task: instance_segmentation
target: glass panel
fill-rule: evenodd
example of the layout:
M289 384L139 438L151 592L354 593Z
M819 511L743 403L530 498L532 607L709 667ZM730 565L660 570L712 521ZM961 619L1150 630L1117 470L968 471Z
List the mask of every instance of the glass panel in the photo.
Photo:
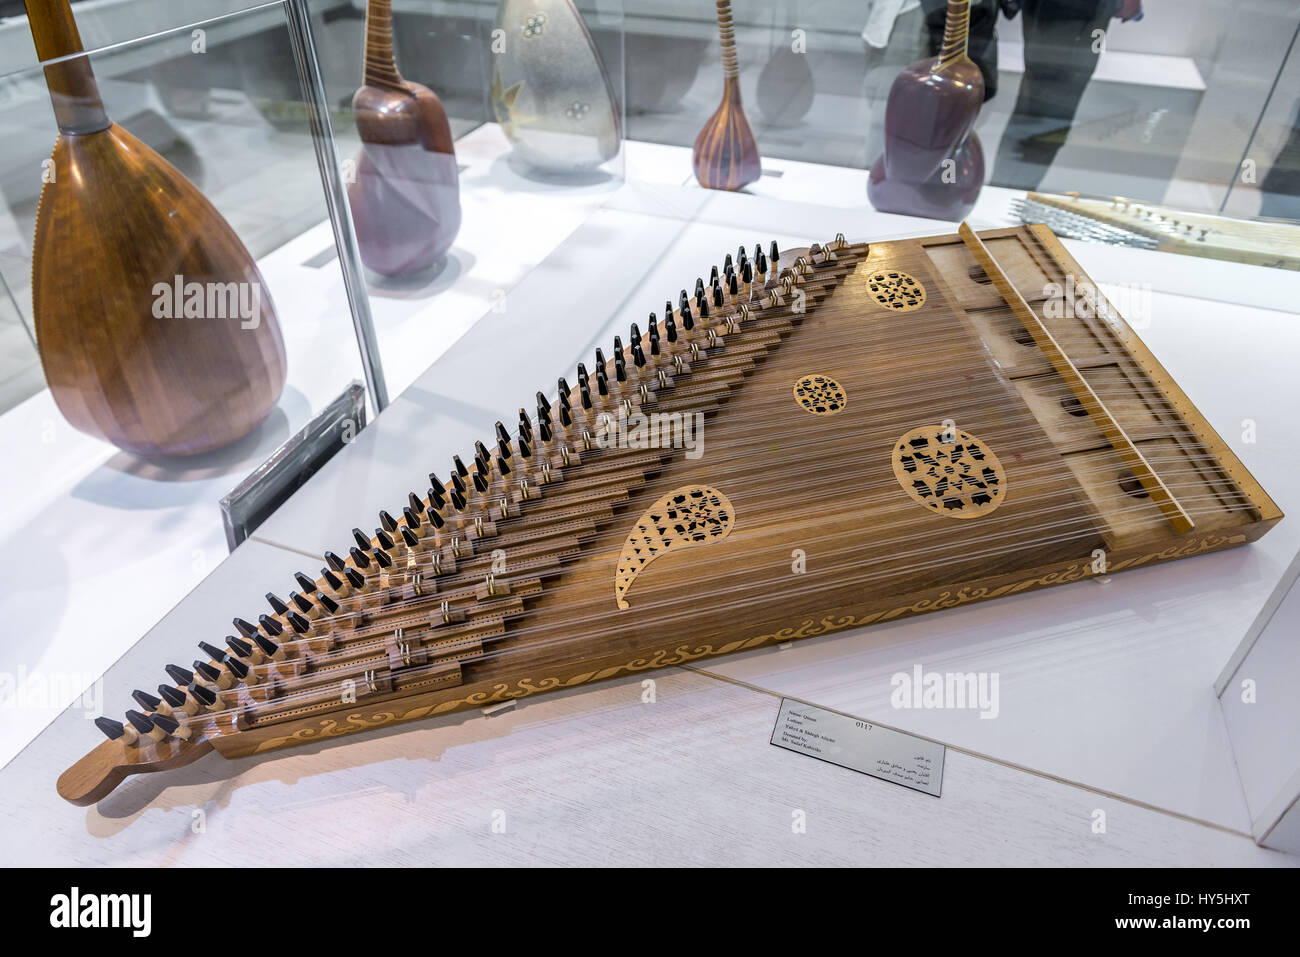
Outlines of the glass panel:
M0 670L9 675L65 675L64 690L96 676L211 569L227 550L217 502L362 373L312 137L300 120L307 113L282 5L274 4L59 60L0 76L0 443L4 448L5 617L12 625ZM17 710L5 730L20 738L54 713L37 707ZM289 73L268 73L266 63L290 64ZM50 90L60 94L57 121Z

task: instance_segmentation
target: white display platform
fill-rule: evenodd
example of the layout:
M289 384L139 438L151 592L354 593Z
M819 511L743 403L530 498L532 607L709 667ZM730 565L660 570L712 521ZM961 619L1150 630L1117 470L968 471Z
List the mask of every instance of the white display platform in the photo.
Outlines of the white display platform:
M515 714L489 720L474 713L245 763L210 756L189 769L132 782L93 810L75 810L53 798L53 778L98 739L78 710L67 712L0 773L10 803L0 818L19 861L271 863L290 853L302 863L602 862L685 863L1298 863L1255 847L1211 683L1300 543L1300 527L1287 520L1256 546L870 629L653 675L664 690L657 706L641 706L639 680L525 702ZM264 591L289 587L293 570L316 571L322 549L340 547L352 525L367 527L467 448L585 358L740 244L775 239L784 247L845 235L877 239L951 231L952 225L878 214L865 203L865 172L778 161L746 195L694 188L686 149L629 143L626 185L595 184L572 196L543 185L527 194L491 185L516 174L500 157L500 132L489 126L459 145L478 226L462 272L435 298L373 297L384 356L403 355L389 381L395 395L422 353L436 362L107 675L100 709L119 714L132 687L156 685L164 662L187 662L198 639L219 642L231 617L262 611ZM6 429L31 467L4 479L26 506L6 515L4 570L17 585L3 599L29 644L0 658L0 671L32 658L97 673L130 643L202 576L181 560L197 541L221 541L213 491L234 485L228 474L160 498L172 486L105 466L117 453L67 430L44 459L29 435L40 414ZM1300 510L1300 451L1288 440L1300 327L1274 271L1213 263L1252 306L1228 306L1208 295L1201 260L1070 243L1078 260L1102 283L1152 282L1152 318L1142 337L1286 512ZM940 801L769 747L766 740L782 693L934 738L955 747ZM988 722L971 712L895 711L888 706L889 676L917 664L936 671L998 671L1002 717ZM314 331L322 396L333 395L348 377L339 337ZM1009 191L987 189L970 221L977 227L1005 224ZM314 272L297 285L305 302L339 306L341 292ZM308 233L282 251L287 277L324 244ZM40 726L25 708L3 742L16 748ZM494 809L521 823L518 841L490 833ZM790 809L803 808L826 828L790 835ZM72 507L70 539L40 534ZM1243 417L1257 420L1257 444L1236 443ZM1107 835L1092 834L1090 814L1101 807L1112 822ZM189 832L194 808L207 811L207 834ZM505 253L491 238L526 234ZM115 575L98 593L80 578Z
M489 718L474 711L233 762L214 754L173 772L135 777L93 808L67 806L53 794L58 774L98 740L87 713L70 709L0 772L0 836L8 865L220 866L313 865L870 865L1293 865L1296 859L1257 847L1244 837L962 753L948 753L941 799L909 790L768 745L779 698L678 668L524 702L516 710ZM235 606L256 604L268 580L289 575L295 556L257 543L245 543L105 675L104 685L119 703L130 687L157 681L159 663L174 658ZM1106 832L1092 830L1098 810L1105 812ZM654 679L654 703L645 703L645 680ZM805 833L792 830L799 813Z

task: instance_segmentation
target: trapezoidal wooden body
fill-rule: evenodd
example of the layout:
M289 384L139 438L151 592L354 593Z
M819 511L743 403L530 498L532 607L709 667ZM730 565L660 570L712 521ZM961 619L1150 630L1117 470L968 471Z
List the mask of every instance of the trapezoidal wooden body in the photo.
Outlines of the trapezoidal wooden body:
M355 528L348 559L331 552L319 578L301 574L288 604L276 597L256 626L241 617L225 651L206 645L192 682L159 686L167 700L104 726L110 738L63 776L59 793L78 804L97 800L129 773L183 764L211 750L238 756L978 601L1245 543L1266 532L1282 515L1122 320L1113 314L1052 234L1040 227L973 232L869 245L836 241L780 255L728 258L718 279L596 358L512 430L499 423L492 446L479 442L470 465L411 495L402 514L383 512L374 536ZM677 425L678 447L631 439L629 412ZM702 445L689 445L685 423L703 423Z

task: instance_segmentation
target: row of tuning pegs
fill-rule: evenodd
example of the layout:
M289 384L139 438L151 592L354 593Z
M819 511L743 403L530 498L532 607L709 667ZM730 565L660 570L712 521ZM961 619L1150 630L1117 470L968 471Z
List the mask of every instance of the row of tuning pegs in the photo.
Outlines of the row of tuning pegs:
M133 743L143 737L159 740L191 737L189 718L222 706L224 693L247 678L254 666L266 661L280 661L294 653L290 640L310 637L315 619L339 613L341 601L374 588L377 572L392 567L403 549L416 549L431 538L437 543L448 525L486 497L498 494L507 478L520 467L526 473L533 456L557 443L557 433L574 425L573 390L563 376L558 382L556 403L537 391L535 420L521 407L514 436L501 421L496 422L493 446L476 441L472 468L455 455L447 482L431 472L425 496L411 492L400 519L383 510L372 536L355 527L347 558L327 550L319 581L299 572L294 576L299 589L288 592L288 601L267 593L272 614L261 614L256 625L241 618L232 619L237 635L227 636L225 649L200 641L199 646L208 660L194 660L191 669L169 663L165 669L173 684L159 684L156 695L138 689L132 694L141 710L128 710L125 723L101 716L95 723L108 738ZM751 256L743 245L711 269L707 282L698 276L692 295L682 288L676 307L667 300L662 322L651 312L644 335L637 324L631 326L628 347L616 335L611 360L599 349L595 350L594 377L583 362L577 366L577 396L585 411L639 375L652 359L666 352L740 297L753 298L756 278L761 285L777 275L781 254L774 240L766 251L757 243Z

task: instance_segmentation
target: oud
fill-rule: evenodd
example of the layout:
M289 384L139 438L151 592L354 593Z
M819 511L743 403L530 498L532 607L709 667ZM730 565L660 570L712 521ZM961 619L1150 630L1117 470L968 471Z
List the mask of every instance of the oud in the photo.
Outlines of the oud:
M272 300L255 262L228 223L194 185L153 150L107 117L88 58L75 57L43 67L60 131L52 153L52 177L42 187L33 243L33 309L38 350L50 390L61 412L77 429L142 455L194 454L223 446L247 434L266 417L280 395L285 379L285 352ZM27 1L28 16L39 59L47 61L83 52L68 0ZM195 308L179 312L157 298L175 284L222 294L192 297ZM253 315L240 315L227 307L237 302L256 303Z
M724 89L720 105L698 134L693 147L693 165L697 180L703 187L726 190L738 190L758 179L761 174L761 162L757 145L742 104L730 0L717 0L717 11L724 77Z
M368 0L365 25L364 84L355 92L352 103L355 121L362 143L348 195L362 262L370 269L385 276L398 277L420 272L434 266L451 247L461 223L457 161L449 121L439 98L427 87L401 78L394 57L391 0Z
M125 720L97 719L106 739L59 778L58 793L78 805L100 800L130 774L176 768L213 751L235 758L402 722L1084 579L1246 543L1282 519L1281 512L1099 292L1085 309L1066 309L1060 290L1094 288L1053 235L1041 226L975 233L963 225L959 234L869 244L835 240L792 251L740 248L659 312L583 361L511 426L497 422L493 433L378 517L374 532L354 527L348 548L326 553L324 567L268 594L264 614L238 608L228 635L215 620L192 665L170 663L157 690L139 690ZM684 453L673 427L700 416L707 436L698 458ZM615 422L660 422L658 442L623 442ZM807 556L799 575L790 562L795 549Z
M868 198L879 211L954 221L964 219L973 208L984 180L984 156L974 125L983 101L984 83L978 66L967 56L970 0L948 0L943 43L939 56L916 62L895 77L886 104L884 151L872 166L868 181Z

